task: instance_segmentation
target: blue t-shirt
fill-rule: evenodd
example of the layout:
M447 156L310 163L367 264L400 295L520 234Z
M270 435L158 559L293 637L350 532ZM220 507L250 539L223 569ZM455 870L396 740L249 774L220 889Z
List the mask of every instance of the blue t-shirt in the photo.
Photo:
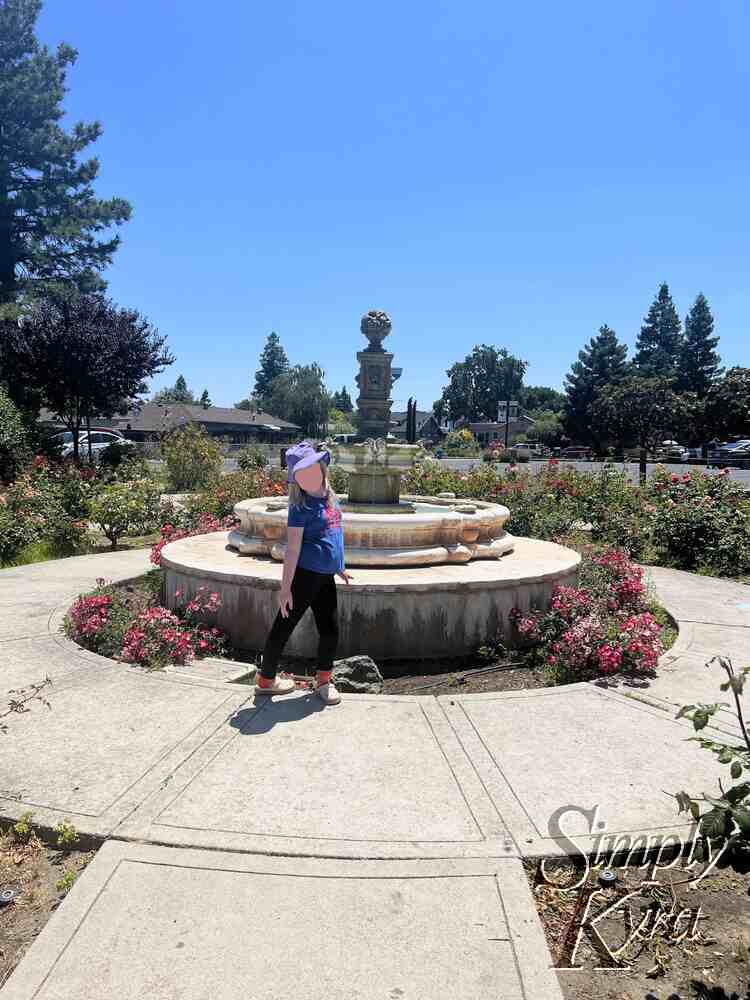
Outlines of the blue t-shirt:
M326 498L303 493L303 501L301 507L288 506L288 527L302 527L304 531L298 565L306 569L325 574L333 574L342 572L344 568L344 549L340 507L334 499L332 508L328 508Z

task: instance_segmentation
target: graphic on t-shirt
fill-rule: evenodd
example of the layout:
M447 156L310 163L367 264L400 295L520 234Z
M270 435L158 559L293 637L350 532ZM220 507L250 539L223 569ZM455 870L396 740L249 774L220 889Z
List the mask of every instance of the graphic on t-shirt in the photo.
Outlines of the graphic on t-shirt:
M328 507L326 498L307 495L299 507L290 505L288 511L288 526L304 528L303 539L298 563L301 567L323 573L335 573L343 571L344 561L342 518L339 506L335 501L332 507Z
M339 508L336 506L331 508L327 507L325 509L324 516L328 526L328 528L332 530L340 527L341 523L341 513Z

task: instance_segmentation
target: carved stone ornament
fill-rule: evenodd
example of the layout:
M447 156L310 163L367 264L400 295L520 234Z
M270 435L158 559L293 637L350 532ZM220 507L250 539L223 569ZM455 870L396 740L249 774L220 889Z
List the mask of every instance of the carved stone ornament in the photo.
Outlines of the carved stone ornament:
M382 345L382 341L390 334L392 326L391 321L387 313L381 310L370 310L362 316L360 328L362 333L369 341L369 349L378 351L383 350Z

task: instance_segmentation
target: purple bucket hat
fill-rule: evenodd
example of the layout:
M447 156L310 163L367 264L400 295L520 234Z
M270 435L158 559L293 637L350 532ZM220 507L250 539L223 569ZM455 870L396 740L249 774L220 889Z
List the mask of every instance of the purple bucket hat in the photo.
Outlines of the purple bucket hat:
M310 441L305 440L290 448L285 452L288 474L288 482L292 483L294 479L294 472L308 467L320 461L324 461L329 466L331 461L331 456L329 450L317 451Z

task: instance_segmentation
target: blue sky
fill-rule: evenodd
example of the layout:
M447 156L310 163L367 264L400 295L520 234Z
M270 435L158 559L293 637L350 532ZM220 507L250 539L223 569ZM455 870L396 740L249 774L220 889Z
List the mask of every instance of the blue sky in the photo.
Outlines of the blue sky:
M215 404L230 405L247 394L267 332L276 329L292 363L320 362L332 389L346 383L353 395L361 313L370 308L387 309L394 323L387 345L405 372L393 391L395 409L411 395L428 409L445 382L445 369L481 342L505 347L529 361L527 383L560 386L579 349L605 321L631 346L660 281L667 280L682 318L700 290L714 310L724 363L749 365L750 231L748 103L750 11L742 2L511 3L431 0L262 4L245 2L46 0L38 34L49 45L64 39L80 51L65 104L68 120L101 120L105 133L91 149L102 162L97 192L129 198L135 209L107 278L115 301L140 310L166 335L178 361L152 384L171 384L180 372L198 393L206 386Z

